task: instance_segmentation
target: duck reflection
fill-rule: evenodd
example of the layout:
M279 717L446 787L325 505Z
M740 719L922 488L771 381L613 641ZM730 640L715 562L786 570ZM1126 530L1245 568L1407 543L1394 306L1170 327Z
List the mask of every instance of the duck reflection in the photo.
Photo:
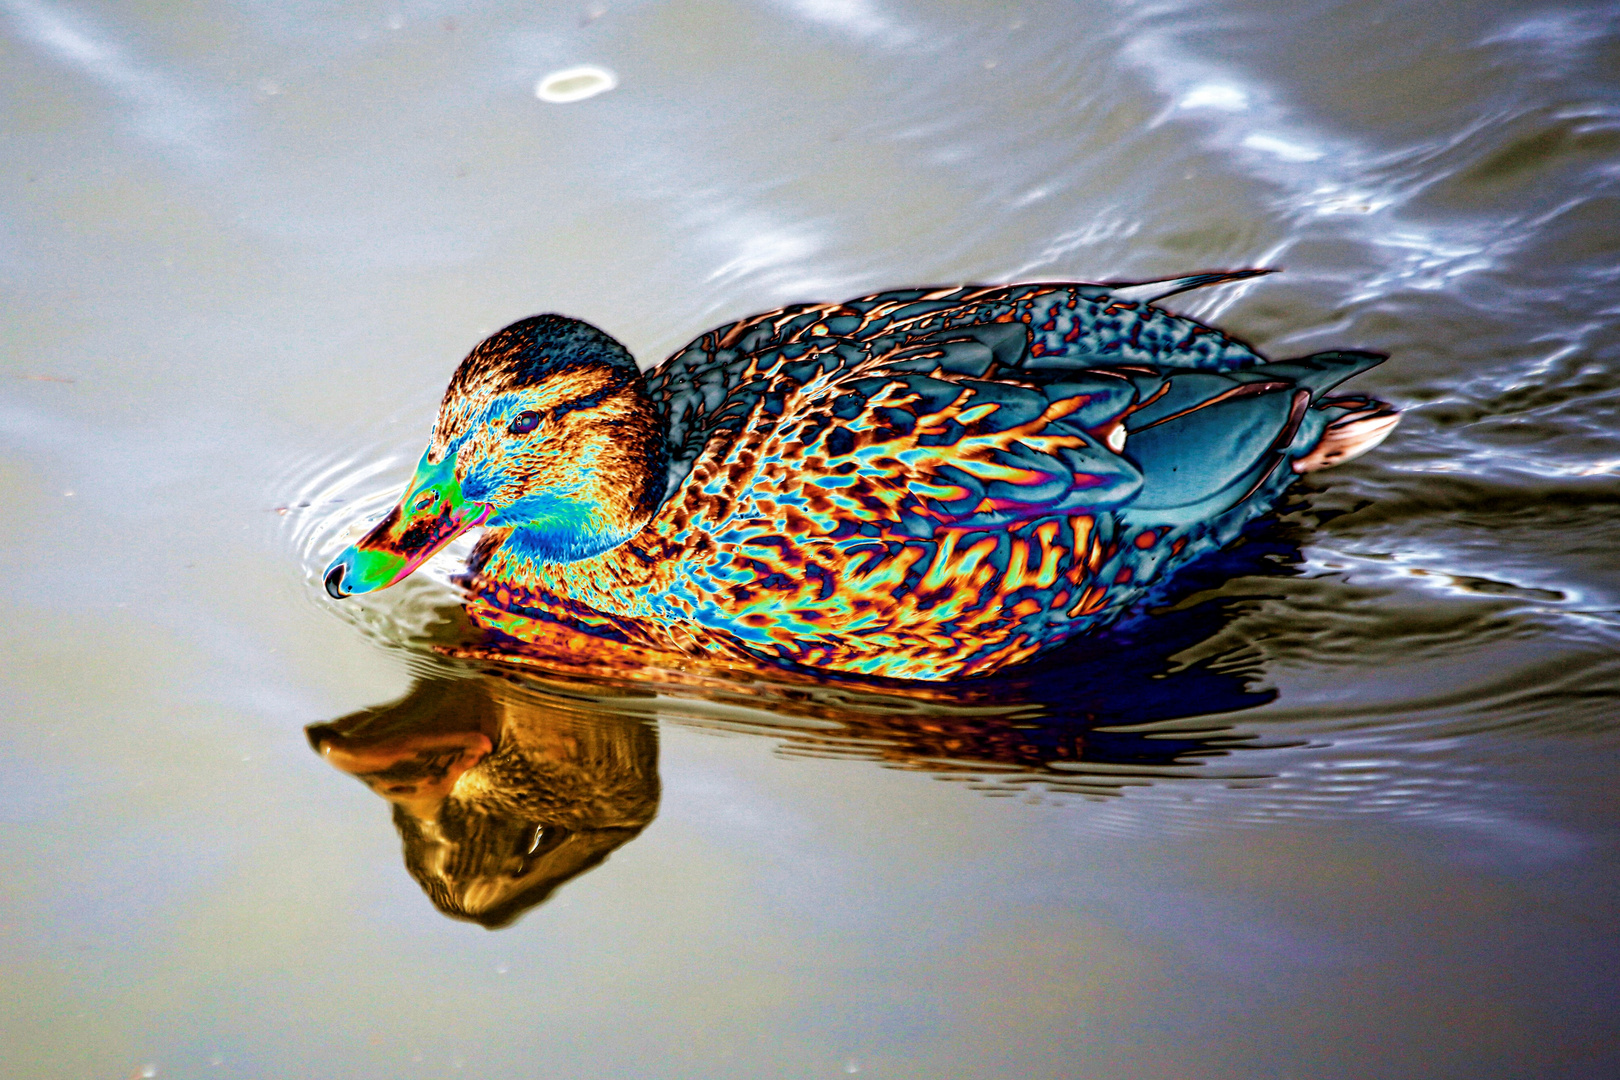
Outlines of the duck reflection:
M559 885L601 863L614 850L635 836L655 817L659 796L656 730L644 719L622 713L577 707L562 699L542 700L506 679L451 670L421 679L402 700L307 728L310 744L338 769L356 776L393 805L393 820L402 838L407 869L442 913L493 929L505 926L549 897Z
M772 674L698 666L662 667L630 657L609 670L501 646L500 642L436 648L441 658L401 700L308 728L310 743L333 765L358 777L392 804L409 871L443 913L494 928L506 926L639 833L654 818L659 798L656 731L650 720L757 733L774 738L786 753L870 759L888 767L972 777L994 792L1036 784L1052 791L1102 794L1187 773L1253 742L1235 731L1227 715L1270 702L1276 692L1252 687L1256 672L1228 658L1178 666L1173 657L1211 638L1244 602L1218 590L1237 573L1251 578L1289 573L1299 552L1275 533L1261 532L1240 549L1187 573L1181 602L1008 674L956 684L923 684ZM1197 602L1199 588L1217 591Z

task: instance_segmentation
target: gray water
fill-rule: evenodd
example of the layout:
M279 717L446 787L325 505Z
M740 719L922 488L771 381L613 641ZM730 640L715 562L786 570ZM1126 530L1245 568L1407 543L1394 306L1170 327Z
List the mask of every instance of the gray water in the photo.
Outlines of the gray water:
M1620 11L1603 3L907 3L890 0L537 3L0 0L0 468L4 659L0 762L0 1073L8 1077L601 1077L1479 1078L1620 1076L1618 867L1620 401ZM495 669L434 651L460 640L447 556L401 588L336 606L318 588L323 562L396 495L422 445L449 371L479 337L525 314L556 309L601 324L651 364L710 326L779 304L911 285L1021 279L1122 280L1255 265L1284 273L1168 302L1282 357L1340 345L1393 357L1356 384L1407 409L1403 427L1371 457L1302 482L1282 512L1135 633L960 699L762 682L699 670L616 680ZM594 852L500 930L445 917L408 872L388 804L312 752L305 726L385 727L492 724L576 783L543 812ZM537 79L582 63L612 71L616 88L566 105L537 99Z

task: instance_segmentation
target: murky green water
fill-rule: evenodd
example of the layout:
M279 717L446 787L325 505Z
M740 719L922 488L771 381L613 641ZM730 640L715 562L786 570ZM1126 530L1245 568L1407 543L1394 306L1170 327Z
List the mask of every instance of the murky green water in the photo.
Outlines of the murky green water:
M1223 1078L1606 1077L1620 1074L1619 801L1620 306L1620 16L1606 4L897 3L886 0L464 5L0 0L1 549L5 560L0 805L0 1074L19 1077L878 1077ZM1170 302L1283 356L1343 345L1393 356L1358 384L1409 409L1382 451L1298 485L1296 500L1141 630L952 701L686 671L643 680L500 674L432 651L459 639L447 560L397 590L336 606L318 588L325 557L399 491L454 363L486 332L542 309L599 323L652 363L711 324L778 304L913 284L1043 278L1126 279L1236 266L1282 266L1284 275ZM456 819L433 832L312 752L305 729L374 762L491 739L500 761ZM585 63L613 72L616 88L566 105L536 99L537 79Z

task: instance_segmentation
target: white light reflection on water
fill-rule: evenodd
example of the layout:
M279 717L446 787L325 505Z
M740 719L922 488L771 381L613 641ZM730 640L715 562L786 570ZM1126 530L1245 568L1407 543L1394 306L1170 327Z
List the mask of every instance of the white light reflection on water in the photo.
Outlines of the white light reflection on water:
M1240 145L1272 156L1285 162L1310 162L1319 160L1325 156L1324 151L1263 132L1256 132L1243 137Z
M1481 38L1481 45L1508 44L1528 48L1553 67L1552 73L1563 73L1570 64L1581 61L1592 47L1614 37L1620 14L1612 7L1583 10L1555 8L1534 13L1513 21Z
M539 100L553 104L567 104L582 101L614 89L618 86L617 76L609 70L593 65L581 65L548 73L536 83L535 94Z
M1239 112L1247 110L1250 105L1250 93L1229 83L1207 82L1195 85L1184 94L1176 104L1182 109L1212 108L1224 111Z
M810 296L825 280L809 268L812 258L824 245L808 227L783 225L745 213L697 211L690 218L705 225L704 243L715 248L726 260L708 274L706 281L720 283L739 278L769 281L781 292L800 292Z
M53 59L83 73L133 110L135 130L146 138L184 151L189 157L203 162L215 156L211 141L217 111L204 105L169 72L133 56L131 49L81 15L35 0L2 0L0 10L8 13L14 26Z
M1254 258L1255 265L1281 265L1289 248L1312 235L1311 217L1349 212L1371 216L1401 203L1399 195L1370 183L1378 157L1346 135L1321 129L1274 88L1261 83L1252 74L1223 66L1200 55L1200 50L1169 26L1139 25L1120 51L1120 59L1145 75L1172 107L1160 113L1155 123L1186 124L1203 133L1203 141L1223 150L1229 162L1245 165L1284 193L1272 201L1276 211L1294 222L1291 237ZM1213 318L1239 298L1233 296L1195 308L1202 317ZM1372 239L1392 225L1360 226L1358 234Z
M808 21L834 29L878 48L891 49L913 46L919 41L919 33L898 22L869 0L783 0L783 6Z

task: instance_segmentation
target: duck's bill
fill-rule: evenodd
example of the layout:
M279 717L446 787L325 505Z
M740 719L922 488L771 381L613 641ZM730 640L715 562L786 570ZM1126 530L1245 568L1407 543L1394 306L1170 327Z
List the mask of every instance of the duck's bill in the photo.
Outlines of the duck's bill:
M401 501L365 536L341 553L327 568L324 578L326 591L335 599L386 588L405 578L463 532L483 524L489 513L489 506L465 501L454 471L454 454L437 464L430 464L425 453Z

